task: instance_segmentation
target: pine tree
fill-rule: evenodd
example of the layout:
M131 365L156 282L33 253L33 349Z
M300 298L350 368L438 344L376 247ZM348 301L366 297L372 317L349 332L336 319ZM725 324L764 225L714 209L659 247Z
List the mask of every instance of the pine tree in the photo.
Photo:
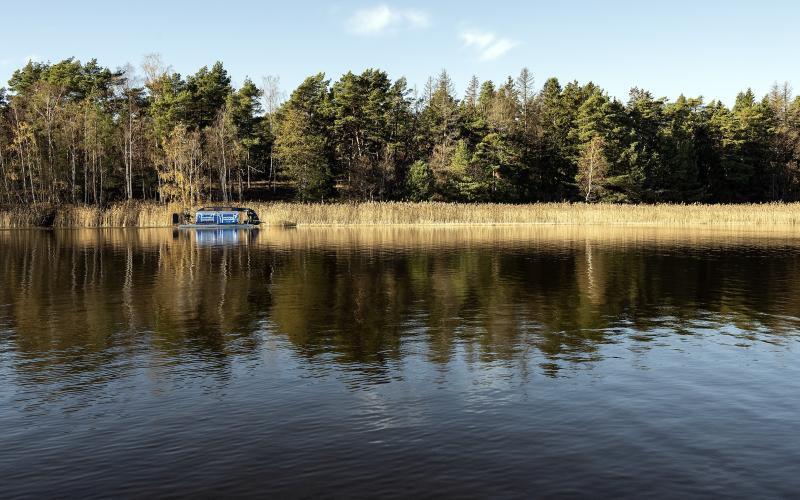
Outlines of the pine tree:
M307 78L294 92L281 111L275 148L275 153L283 166L288 177L295 182L299 199L306 200L320 200L332 194L333 182L331 167L333 153L329 138L333 119L327 82L323 73L314 76Z
M434 183L433 173L428 164L424 161L418 160L412 164L409 170L409 174L407 180L407 188L411 201L426 201L430 199L433 193Z
M436 189L441 195L445 195L448 183L448 172L455 149L456 139L458 135L458 105L452 83L448 74L443 70L437 80L428 105L423 112L424 129L430 138L432 149L429 162L435 178Z
M211 124L216 118L218 112L225 103L228 97L233 91L230 78L221 62L216 62L210 70L204 66L196 73L187 78L185 88L187 94L185 98L186 113L185 117L187 124L201 130Z

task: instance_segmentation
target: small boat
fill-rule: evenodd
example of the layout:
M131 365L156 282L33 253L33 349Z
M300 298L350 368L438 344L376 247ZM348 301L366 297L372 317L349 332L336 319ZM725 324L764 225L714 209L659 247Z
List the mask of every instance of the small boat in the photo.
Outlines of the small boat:
M179 229L221 229L225 228L236 229L249 229L256 228L260 223L259 218L255 211L249 208L233 207L224 207L215 206L201 208L195 212L193 223L181 223L181 216L177 214L173 214L173 222Z

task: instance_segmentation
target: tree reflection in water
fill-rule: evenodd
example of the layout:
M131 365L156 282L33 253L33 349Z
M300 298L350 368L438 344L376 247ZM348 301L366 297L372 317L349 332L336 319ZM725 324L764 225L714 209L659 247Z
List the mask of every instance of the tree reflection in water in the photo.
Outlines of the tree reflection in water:
M95 384L133 368L142 355L176 365L198 361L224 379L232 356L256 356L269 338L287 339L296 355L312 364L323 359L363 373L373 382L380 382L410 353L422 353L431 363L445 364L461 354L466 361L540 367L544 374L556 375L565 368L603 362L603 345L621 343L636 350L672 345L675 337L721 333L743 347L755 342L780 343L795 332L799 302L793 286L800 277L800 241L785 233L750 234L733 231L662 230L639 228L514 227L452 228L303 228L291 230L233 231L203 233L150 230L0 231L0 322L3 350L14 353L14 369L31 382L86 373L78 382Z
M798 490L796 422L800 374L796 361L800 240L790 233L557 227L322 228L205 234L160 230L0 231L0 444L0 475L5 496L155 496L331 496L431 496L572 496L585 491L608 497L732 495L786 497Z

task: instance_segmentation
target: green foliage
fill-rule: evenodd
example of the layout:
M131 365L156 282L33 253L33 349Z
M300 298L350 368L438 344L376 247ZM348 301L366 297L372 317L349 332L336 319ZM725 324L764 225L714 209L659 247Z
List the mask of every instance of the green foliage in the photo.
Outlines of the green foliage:
M15 95L29 95L44 84L57 88L60 95L67 99L74 101L81 101L90 96L108 99L112 93L111 85L114 79L120 77L120 73L115 73L98 65L97 61L93 59L83 65L73 57L54 64L34 62L29 62L21 69L14 72L9 82L9 88Z
M460 200L467 200L474 199L473 192L478 189L470 177L470 169L472 157L472 153L466 140L459 140L454 151L449 169L447 173L447 186L444 193L448 198Z
M388 193L388 184L393 184L398 164L405 161L407 154L408 133L401 125L410 117L410 105L404 80L400 80L394 86L385 72L369 69L358 75L349 72L333 85L331 95L334 117L331 131L336 145L337 172L341 174L345 181L347 194L352 197L363 199L382 199Z
M680 96L672 102L635 87L625 103L610 97L595 83L561 82L551 77L538 90L528 69L496 83L471 77L461 101L446 70L428 81L419 95L402 78L393 81L386 72L370 68L359 74L348 72L332 84L322 73L306 78L282 105L276 85L268 85L267 96L248 78L236 89L221 62L184 77L163 65L157 57L147 57L142 85L129 68L115 72L91 60L85 63L72 58L54 63L31 62L14 72L0 98L0 203L21 204L34 202L104 204L117 199L151 198L192 203L208 199L233 200L295 193L299 199L312 200L335 197L362 200L396 199L507 202L598 200L610 202L738 202L800 199L800 99L793 98L788 85L776 86L760 101L750 90L741 93L730 108L718 102Z
M210 70L204 66L195 74L188 77L183 90L186 96L183 102L186 122L201 129L211 124L216 117L217 112L225 103L232 92L231 81L221 62L216 62Z
M333 150L328 135L333 123L333 115L328 88L329 81L324 79L324 74L321 73L305 80L294 92L282 111L275 146L275 155L281 162L287 174L295 183L299 199L305 200L322 200L331 193L333 179L331 169Z
M433 173L430 167L426 162L418 160L412 164L409 170L409 174L407 180L407 187L409 198L413 201L426 201L430 199L433 193L434 181Z
M290 108L286 112L281 123L279 134L276 142L275 153L284 166L287 175L295 182L299 198L303 200L322 200L331 190L332 177L326 151L325 137L310 132L306 124L308 116L298 109Z

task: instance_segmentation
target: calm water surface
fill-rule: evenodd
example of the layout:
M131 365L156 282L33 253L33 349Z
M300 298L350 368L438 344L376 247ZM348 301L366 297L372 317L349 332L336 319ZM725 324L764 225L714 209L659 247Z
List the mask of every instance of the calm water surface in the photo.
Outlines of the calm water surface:
M158 230L0 231L0 497L215 496L317 497L322 496L524 496L797 497L800 484L800 236L789 232L760 234L601 228L499 228L309 229L186 233Z

